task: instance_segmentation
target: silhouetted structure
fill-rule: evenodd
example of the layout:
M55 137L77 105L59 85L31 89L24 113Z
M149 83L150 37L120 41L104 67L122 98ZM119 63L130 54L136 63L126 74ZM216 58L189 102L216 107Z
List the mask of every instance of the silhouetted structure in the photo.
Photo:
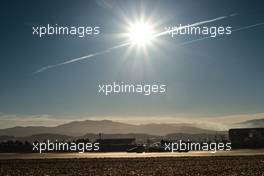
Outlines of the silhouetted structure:
M26 141L25 142L8 140L9 141L1 142L0 145L0 153L9 153L26 152L32 152L32 146L33 148L32 144Z
M135 140L135 138L119 138L115 139L98 139L94 142L96 143L98 142L100 147L100 151L105 152L115 152L128 151L128 150L137 146Z
M231 140L232 146L233 149L246 148L250 149L251 148L264 148L264 128L243 128L239 129L230 129L229 132L229 139Z

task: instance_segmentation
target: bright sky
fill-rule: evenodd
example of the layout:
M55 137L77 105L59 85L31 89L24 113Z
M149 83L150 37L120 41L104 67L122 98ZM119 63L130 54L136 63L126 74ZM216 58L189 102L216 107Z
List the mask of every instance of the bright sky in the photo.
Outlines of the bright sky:
M259 0L253 2L249 1L238 2L226 0L215 2L209 0L199 1L150 0L144 1L103 0L95 1L84 1L86 0L56 2L49 0L40 5L32 0L25 2L4 1L0 8L1 24L0 32L1 40L0 89L0 120L11 114L18 117L50 115L57 118L110 117L148 117L152 116L165 117L172 117L178 114L193 114L201 116L221 116L237 114L254 114L263 113L264 105L264 80L263 25L235 32L229 36L202 40L198 42L182 45L184 43L198 38L191 36L172 38L166 35L154 40L152 33L162 32L165 26L184 24L185 25L212 19L232 14L239 14L233 17L213 22L207 25L216 25L231 26L235 29L264 22L263 2ZM111 83L118 82L136 83L141 82L167 84L167 94L159 95L144 96L132 94L105 96L98 94L98 84ZM82 38L59 36L39 38L32 35L32 26L49 24L84 26L101 26L101 35ZM35 71L46 66L65 62L72 59L107 50L128 40L135 46L121 47L89 59L57 67L34 75ZM139 19L147 19L143 22Z

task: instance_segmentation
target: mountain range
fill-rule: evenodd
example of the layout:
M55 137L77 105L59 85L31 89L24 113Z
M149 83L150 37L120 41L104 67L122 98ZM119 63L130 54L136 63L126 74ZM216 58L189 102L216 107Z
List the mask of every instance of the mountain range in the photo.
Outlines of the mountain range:
M239 123L238 125L242 127L252 128L256 128L260 127L260 128L262 127L263 129L264 125L264 119L252 119L254 120L250 120Z
M107 120L96 121L94 120L87 120L83 121L75 121L53 127L36 126L20 127L20 126L9 128L4 129L0 129L0 136L26 137L29 136L41 134L47 134L64 135L70 137L77 137L84 136L90 133L90 137L98 136L99 133L108 134L116 134L120 135L135 134L139 134L159 136L164 136L168 134L207 134L226 133L226 131L220 131L204 129L200 127L195 126L191 124L180 123L176 124L165 124L167 123L159 124L154 124L154 123L138 125L124 123ZM256 119L235 124L232 126L243 128L247 127L251 128L256 127L264 127L264 119Z
M198 134L202 133L211 134L215 133L215 131L195 127L189 124L150 124L136 125L117 122L112 121L108 120L97 121L91 120L87 120L83 121L75 121L61 125L53 127L34 126L24 127L18 127L20 126L10 128L0 129L0 136L8 136L23 137L32 135L49 133L50 134L58 134L72 136L81 136L90 133L96 134L100 133L111 134L118 134L137 133L162 136L171 133L181 133Z

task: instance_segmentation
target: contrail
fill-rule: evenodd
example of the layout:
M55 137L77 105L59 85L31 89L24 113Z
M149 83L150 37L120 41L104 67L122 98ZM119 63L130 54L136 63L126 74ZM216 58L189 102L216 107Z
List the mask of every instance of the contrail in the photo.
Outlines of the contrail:
M262 23L259 23L251 25L245 26L232 30L232 32L235 32L244 30L252 28L259 26L264 25L264 22L260 22ZM206 36L208 37L204 37L196 39L189 41L188 41L181 43L178 45L176 46L181 46L193 43L198 42L203 40L213 38L210 36Z
M240 31L243 30L248 29L259 26L264 25L264 22L260 22L262 23L253 24L253 25L246 26L233 30L232 32Z
M130 44L131 43L128 42L118 45L115 46L110 48L109 49L94 53L84 56L72 59L67 61L52 65L49 65L41 68L34 72L33 74L37 74L47 70L50 69L64 65L72 63L86 59L100 55L101 55L111 52L112 50L120 48L126 46Z
M225 19L229 17L230 16L223 16L221 17L220 17L209 20L198 22L192 24L179 27L169 30L167 30L163 32L156 34L155 37L157 37L168 34L172 32L176 31L189 27L200 26L198 25L206 24L217 21Z
M68 60L69 61L62 62L57 64L49 65L43 67L35 71L33 74L37 74L46 71L46 70L62 66L68 64L91 58L96 56L105 54L110 52L113 50L121 48L127 46L131 44L131 42L125 42L125 43L118 45L115 46L102 51L97 52L84 56ZM158 37L162 36L175 31L188 27L198 26L204 24L206 24L221 20L225 19L229 17L232 17L238 15L235 13L228 16L223 16L216 18L208 20L198 22L188 25L182 26L178 28L173 28L175 29L165 31L154 35L155 38Z

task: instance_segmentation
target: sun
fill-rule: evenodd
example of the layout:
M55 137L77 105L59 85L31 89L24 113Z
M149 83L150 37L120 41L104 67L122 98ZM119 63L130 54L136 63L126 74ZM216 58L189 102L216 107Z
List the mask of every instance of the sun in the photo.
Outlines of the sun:
M151 44L155 36L154 35L155 32L154 31L153 27L149 24L145 22L137 22L135 23L130 25L128 31L128 37L131 44L139 46L143 46L143 47L147 45Z

